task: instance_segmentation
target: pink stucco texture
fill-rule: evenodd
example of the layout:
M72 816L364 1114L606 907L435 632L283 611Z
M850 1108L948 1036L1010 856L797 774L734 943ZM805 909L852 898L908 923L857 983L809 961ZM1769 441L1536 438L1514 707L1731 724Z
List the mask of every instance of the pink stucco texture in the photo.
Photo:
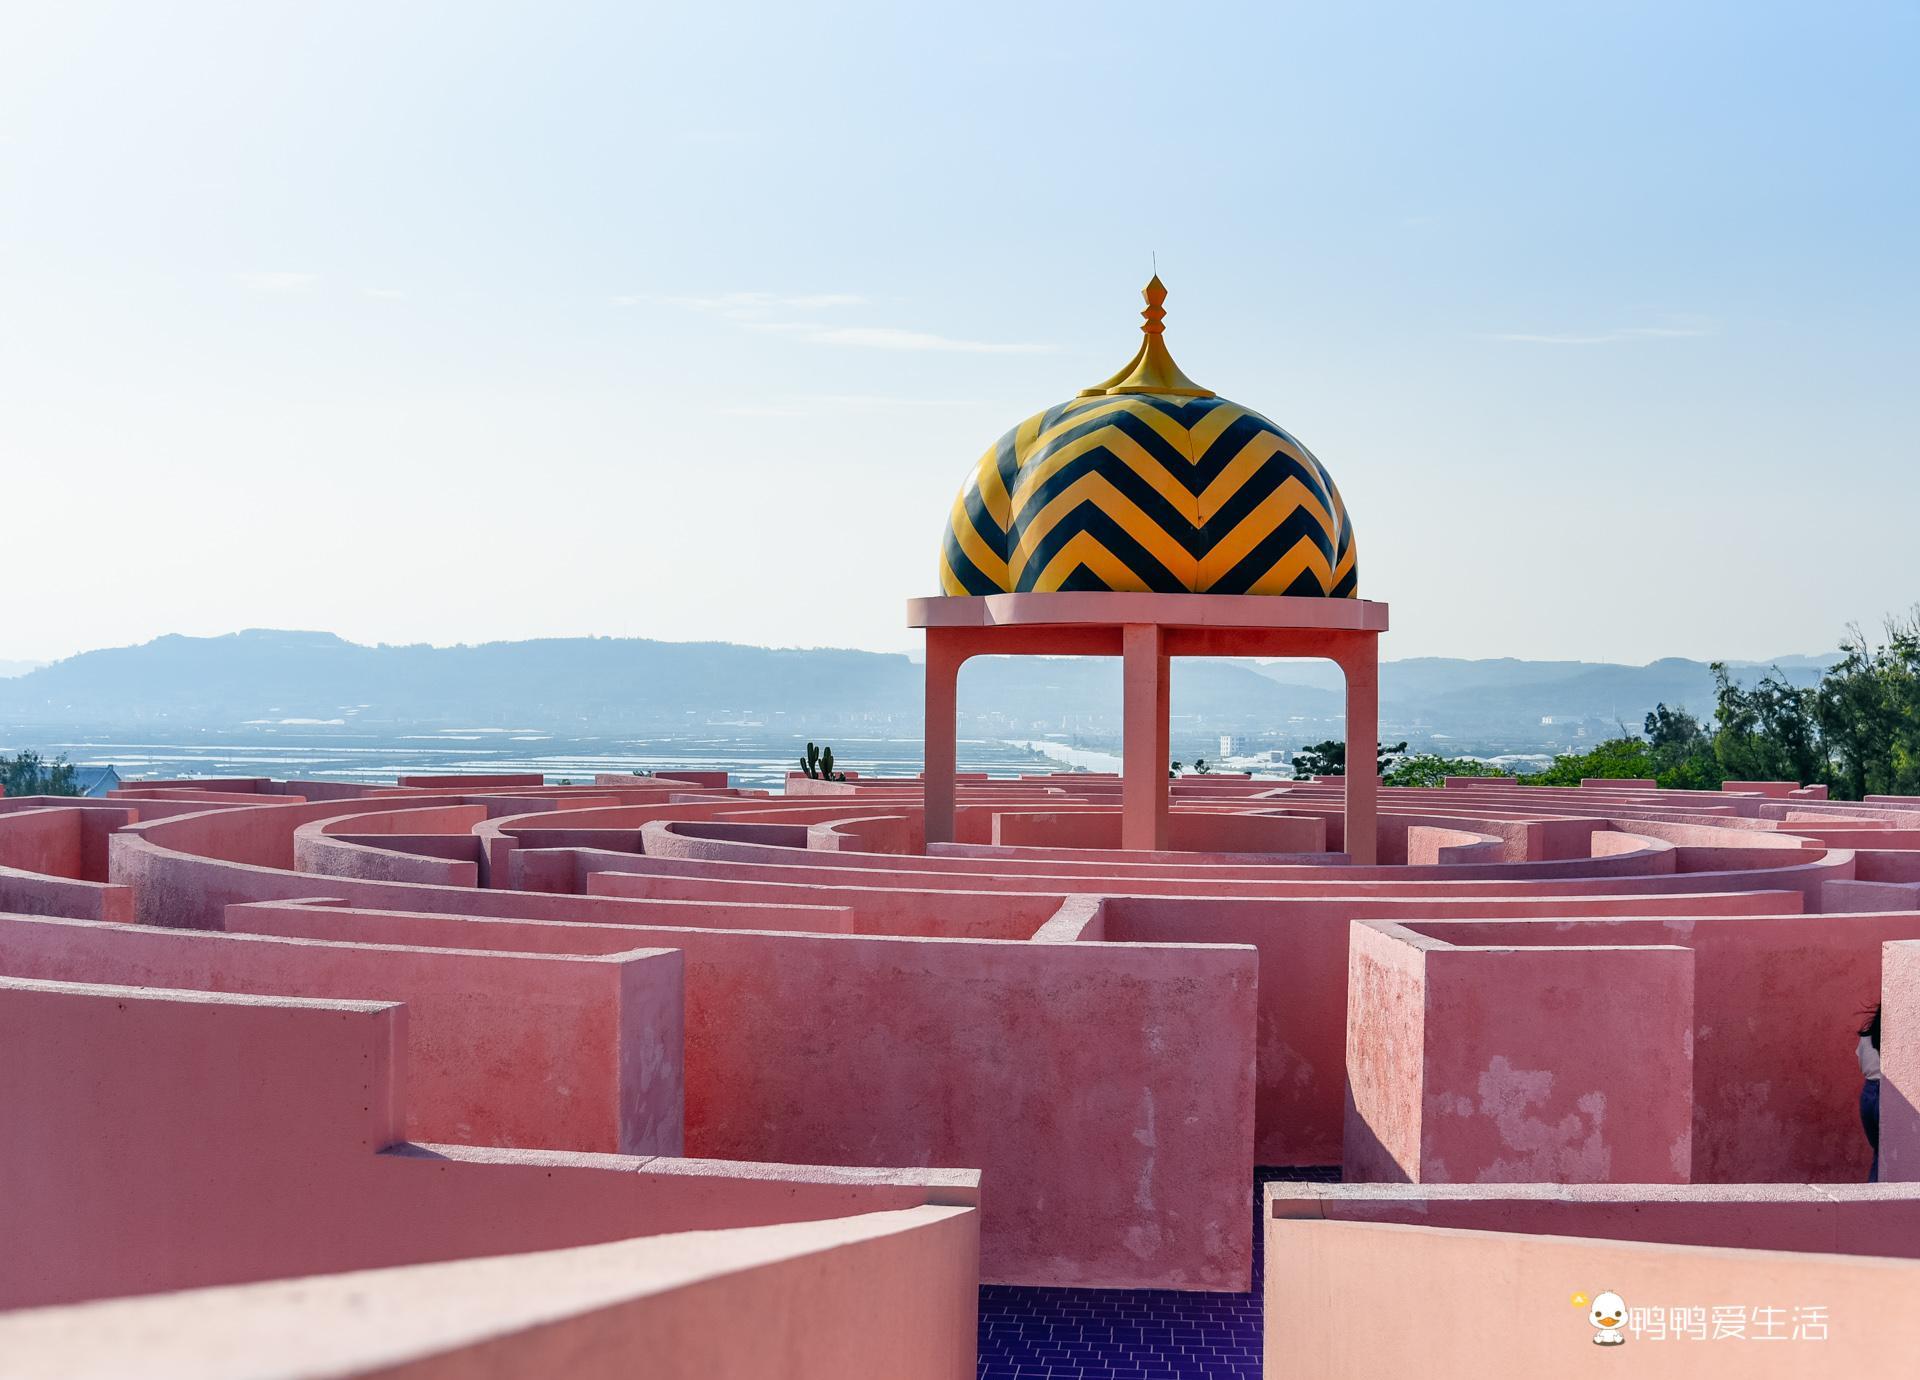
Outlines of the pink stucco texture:
M105 801L0 800L0 1240L0 1349L87 1357L109 1374L168 1307L164 1290L242 1340L347 1309L372 1286L390 1328L322 1328L336 1373L466 1374L478 1358L522 1374L645 1348L665 1374L971 1375L975 1283L1244 1290L1254 1259L1246 1196L1256 1165L1340 1165L1348 1182L1266 1217L1269 1344L1314 1374L1385 1374L1516 1258L1553 1284L1541 1300L1503 1283L1493 1311L1529 1333L1581 1322L1565 1302L1575 1287L1682 1293L1756 1269L1853 1308L1893 1299L1920 1200L1920 799L1841 804L1781 782L1697 794L1613 781L1560 790L1465 779L1436 790L1186 776L1151 792L1096 773L993 778L791 780L786 794L741 792L715 772L550 785L534 777L410 777L390 788L256 779L133 783ZM1854 1031L1885 1000L1883 1187L1867 1188ZM746 1311L815 1317L782 1345L721 1323ZM1212 643L1133 644L1140 695L1157 704L1161 659ZM1428 1290L1403 1319L1326 1300ZM986 641L956 632L929 693ZM193 1351L159 1349L150 1374L197 1374ZM1563 1373L1523 1346L1494 1373ZM1855 1327L1849 1358L1880 1364L1884 1346ZM1366 648L1353 644L1350 688L1367 707ZM1450 1341L1420 1373L1465 1373ZM1566 1374L1602 1354L1575 1333ZM69 1305L118 1298L85 1327ZM513 1278L548 1280L546 1299L518 1296Z

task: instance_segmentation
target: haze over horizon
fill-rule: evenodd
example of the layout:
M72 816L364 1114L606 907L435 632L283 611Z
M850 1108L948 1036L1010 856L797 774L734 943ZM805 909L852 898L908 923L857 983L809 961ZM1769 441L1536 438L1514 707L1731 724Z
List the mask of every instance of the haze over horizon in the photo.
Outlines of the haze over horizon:
M0 660L255 628L322 628L359 642L452 644L580 634L908 651L902 601L932 591L941 522L970 463L1006 427L1109 373L1130 355L1152 255L1171 290L1167 339L1192 377L1286 426L1327 463L1355 517L1362 595L1394 606L1383 654L1642 662L1819 652L1920 597L1909 534L1920 485L1911 457L1920 195L1909 172L1920 121L1911 75L1920 11L1890 3L1819 14L1776 5L1343 12L1310 7L841 7L577 5L538 14L490 5L255 7L81 3L11 9L0 71L0 435L11 562L37 578L0 582Z
M0 657L0 678L93 652L131 650L171 637L220 638L264 633L334 637L358 646L422 646L443 649L555 638L608 637L612 634L536 634L526 639L480 638L452 643L419 638L405 642L362 641L327 629L276 628L236 628L223 633L162 632L136 642L75 649L58 657ZM1435 652L1382 657L1382 663L1431 658L1445 660L1542 662L1558 660L1613 665L1642 666L1665 660L1721 661L1744 666L1762 666L1777 662L1797 664L1838 655L1832 648L1812 648L1754 657L1702 653L1691 655L1679 651L1648 658L1643 662L1605 662L1593 657L1527 658L1496 653L1476 658L1458 658ZM903 653L917 660L921 655L921 648L865 648L823 643L745 643L732 638L700 638L650 639L672 643L715 643L780 651L877 651ZM1264 662L1274 658L1255 658Z

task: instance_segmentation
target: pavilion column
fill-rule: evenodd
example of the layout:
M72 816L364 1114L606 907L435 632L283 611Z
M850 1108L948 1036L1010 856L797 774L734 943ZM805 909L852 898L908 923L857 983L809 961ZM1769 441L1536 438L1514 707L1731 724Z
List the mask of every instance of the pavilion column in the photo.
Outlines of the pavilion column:
M1372 866L1377 862L1378 769L1377 765L1378 721L1378 635L1367 633L1353 637L1338 659L1346 680L1344 820L1346 851L1354 865Z
M1169 664L1162 627L1152 624L1127 624L1123 631L1123 741L1122 848L1133 850L1162 850L1168 847L1170 732Z
M925 698L924 836L927 843L955 841L955 802L957 759L957 676L965 655L954 638L941 629L927 628Z

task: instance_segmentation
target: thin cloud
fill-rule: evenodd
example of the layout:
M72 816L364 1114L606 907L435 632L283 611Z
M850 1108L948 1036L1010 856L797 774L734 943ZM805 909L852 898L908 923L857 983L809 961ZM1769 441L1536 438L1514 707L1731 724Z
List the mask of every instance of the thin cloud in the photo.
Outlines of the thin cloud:
M779 294L764 292L732 292L709 296L670 296L659 299L672 305L728 319L745 321L764 319L782 311L808 311L866 304L868 299L861 295L842 293ZM649 300L643 296L616 300L628 304Z
M832 328L799 328L799 338L810 343L907 352L949 352L991 354L1020 354L1047 353L1056 348L1047 344L1027 342L996 342L959 339L926 332L884 327L836 327Z
M721 415L769 418L796 418L911 410L980 406L977 400L898 397L858 394L802 395L718 408Z
M1704 324L1662 326L1623 327L1594 332L1531 333L1527 332L1507 332L1482 334L1479 338L1498 342L1555 345L1606 345L1648 339L1696 338L1711 335L1712 329Z
M721 319L755 331L781 333L808 344L900 352L939 352L985 354L1023 354L1051 352L1055 346L1040 343L973 340L899 327L844 324L793 318L790 314L869 305L869 297L848 293L778 293L741 291L707 296L617 296L612 299L619 306L633 306L657 301Z
M269 294L287 294L304 292L312 289L319 282L318 275L308 272L274 271L254 271L237 274L238 281L252 291Z

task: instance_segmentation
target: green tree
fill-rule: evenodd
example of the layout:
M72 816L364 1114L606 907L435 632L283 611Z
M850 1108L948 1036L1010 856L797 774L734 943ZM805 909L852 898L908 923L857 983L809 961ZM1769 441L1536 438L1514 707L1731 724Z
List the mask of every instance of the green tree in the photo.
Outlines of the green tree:
M11 757L0 756L0 784L7 796L53 795L58 796L76 796L80 794L73 767L64 754L48 759L37 751L25 750Z
M1723 662L1710 665L1715 681L1717 705L1714 753L1725 780L1791 780L1801 784L1827 783L1832 775L1816 709L1820 694L1816 688L1792 686L1775 667L1748 690L1732 681Z
M1658 755L1682 755L1711 747L1711 736L1697 718L1682 708L1669 709L1663 702L1645 717L1644 732L1650 747Z
M1833 795L1856 800L1870 794L1920 794L1920 605L1903 618L1888 620L1885 645L1871 647L1856 627L1841 642L1842 660L1828 670L1819 687L1814 712L1829 752Z
M1657 765L1647 741L1638 737L1627 736L1603 741L1585 753L1559 755L1546 769L1519 777L1521 783L1531 785L1578 786L1583 779L1648 779L1656 777Z
M1440 788L1447 777L1511 778L1512 773L1471 758L1448 758L1425 753L1403 756L1381 775L1383 784L1391 786Z
M1304 748L1291 759L1291 765L1297 779L1318 775L1337 776L1345 774L1346 744L1341 740L1326 740ZM1407 752L1408 743L1404 741L1394 745L1376 744L1376 771L1384 776L1393 761Z
M1660 704L1645 717L1644 730L1653 764L1653 775L1660 786L1671 788L1718 790L1724 778L1714 751L1713 735L1689 711Z

